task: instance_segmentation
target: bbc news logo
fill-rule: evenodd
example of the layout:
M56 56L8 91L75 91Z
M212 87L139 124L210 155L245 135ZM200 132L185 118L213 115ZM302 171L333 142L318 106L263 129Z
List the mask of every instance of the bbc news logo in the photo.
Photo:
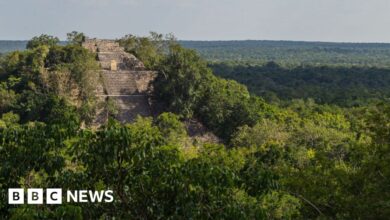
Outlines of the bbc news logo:
M114 201L113 191L111 190L102 191L82 190L66 190L63 198L63 190L59 188L49 188L44 191L42 188L31 188L27 190L27 204L37 204L35 205L44 204L44 198L45 200L45 204L62 204L64 198L67 203L110 203ZM8 204L12 204L17 205L25 204L25 190L21 188L9 188L8 191Z

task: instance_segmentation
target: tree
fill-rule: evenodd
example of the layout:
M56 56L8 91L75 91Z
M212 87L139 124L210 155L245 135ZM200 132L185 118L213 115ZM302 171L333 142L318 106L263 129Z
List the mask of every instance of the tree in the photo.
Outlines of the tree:
M69 33L67 33L67 38L68 42L70 42L72 44L81 45L87 38L85 34L81 32L73 31Z
M179 116L176 115L172 113L163 113L158 116L156 123L162 133L163 136L167 143L167 145L173 146L177 146L182 147L186 146L186 142L188 138L186 129L184 124L179 120Z
M175 37L172 34L164 35L153 32L151 32L149 37L139 37L129 34L119 40L119 44L125 48L126 52L133 54L144 63L145 67L149 69L158 70L159 68L159 64L162 60L165 54L168 53L169 49L172 45L176 45L178 44Z
M169 53L160 64L158 77L155 82L155 93L158 98L164 101L168 104L168 110L181 114L186 117L190 117L192 116L197 105L204 94L205 85L208 79L212 78L212 73L207 67L206 63L192 50L185 49L179 46L172 46Z
M26 48L29 49L33 49L44 45L50 47L57 45L60 41L59 42L59 38L44 34L41 35L37 37L32 38L27 44Z

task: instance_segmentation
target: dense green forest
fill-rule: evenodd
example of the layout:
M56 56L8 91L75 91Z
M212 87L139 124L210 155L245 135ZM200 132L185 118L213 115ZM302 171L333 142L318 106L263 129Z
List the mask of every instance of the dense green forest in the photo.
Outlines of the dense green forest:
M225 64L210 65L193 50L183 48L173 37L153 33L150 37L127 36L119 40L120 44L143 61L148 68L159 72L154 84L154 98L164 103L164 112L155 118L139 118L135 123L123 125L113 119L98 129L87 128L95 112L94 86L98 67L95 56L80 46L82 34L69 34L70 44L60 46L58 38L45 35L33 38L27 45L27 50L8 53L0 62L0 214L7 219L210 219L387 219L390 214L390 106L384 99L389 89L379 81L388 80L387 70L322 67L286 69L273 63L263 66L231 66ZM114 203L88 203L38 206L26 205L15 206L7 204L7 188L41 188L59 187L69 189L114 190ZM190 118L197 119L222 140L220 144L190 142L183 121ZM341 89L349 83L342 80L341 73L346 73L350 81L355 73L366 78L351 82L369 89L373 79L365 74L376 75L375 85L383 85L377 90L360 91L363 95L354 100L356 90ZM346 105L337 105L339 100L315 89L327 85L331 94L346 93L342 97L351 102ZM366 99L365 105L356 105L353 101ZM257 81L257 74L268 81ZM250 91L242 84L232 79L248 84ZM315 92L307 96L305 88ZM219 73L215 76L212 69Z
M212 62L221 62L232 61L238 63L264 64L271 61L275 62L283 66L312 65L312 66L325 65L336 66L340 65L351 66L390 67L390 44L382 43L342 43L283 41L262 41L250 40L248 41L182 41L181 43L184 47L197 50L202 57Z
M382 101L390 101L390 69L386 68L372 67L325 66L300 66L288 68L282 67L274 62L270 62L264 65L238 64L229 62L223 63L214 63L209 65L214 71L214 73L224 78L232 79L244 84L248 87L249 91L264 98L268 101L276 103L281 102L288 102L294 99L314 99L316 103L325 104L333 104L345 107L368 105Z

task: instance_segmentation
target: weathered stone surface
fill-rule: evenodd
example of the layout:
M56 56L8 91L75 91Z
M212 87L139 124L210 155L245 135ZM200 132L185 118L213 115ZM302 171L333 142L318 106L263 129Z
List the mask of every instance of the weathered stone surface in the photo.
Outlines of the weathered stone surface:
M95 121L94 126L102 125L107 119L108 115L108 99L113 101L117 110L116 119L123 123L133 122L136 119L137 115L144 116L151 116L151 109L149 100L150 88L151 90L150 83L156 78L156 73L152 71L146 71L142 62L138 60L135 56L127 53L124 50L117 42L110 40L102 40L92 39L83 43L84 47L92 52L97 53L97 57L102 69L100 74L102 78L102 85L96 89L99 102L100 102Z
M102 73L103 78L104 86L108 95L133 95L137 93L137 88L134 75L133 75L127 71L109 71L103 70Z
M120 47L119 43L112 40L101 40L94 39L85 41L83 44L84 47L92 52L97 53L99 61L101 65L102 69L111 70L111 64L114 60L117 64L117 70L145 70L144 64L133 55L125 52L124 48Z
M141 116L145 117L147 116L151 116L151 111L149 103L148 96L142 95L135 95L133 96L125 96L109 97L113 100L114 100L119 110L117 116L116 114L116 119L124 123L131 122L135 120L137 116Z
M118 43L113 40L95 39L88 39L84 42L83 43L83 47L84 47L92 52L124 52L124 48L120 47Z

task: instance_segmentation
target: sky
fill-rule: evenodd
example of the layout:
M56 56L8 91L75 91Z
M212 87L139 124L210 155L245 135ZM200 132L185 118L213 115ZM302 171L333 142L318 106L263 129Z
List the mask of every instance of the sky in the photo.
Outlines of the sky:
M277 40L318 41L341 42L390 42L390 0L0 0L0 40L25 40L41 34L50 34L65 40L67 33L74 30L84 32L87 36L92 37L112 39L119 38L127 34L140 35L146 35L151 31L162 33L172 33L180 40Z

